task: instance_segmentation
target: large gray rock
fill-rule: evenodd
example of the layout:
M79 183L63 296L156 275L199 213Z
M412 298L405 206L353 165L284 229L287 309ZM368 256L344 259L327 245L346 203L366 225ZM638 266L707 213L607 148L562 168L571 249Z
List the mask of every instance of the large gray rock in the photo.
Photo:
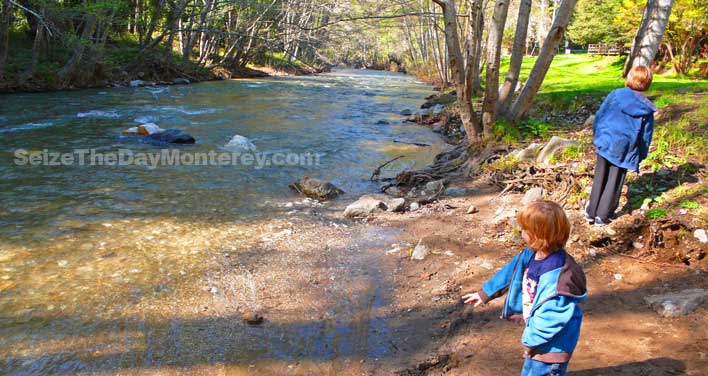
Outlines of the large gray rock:
M522 198L522 203L523 205L527 205L535 201L538 201L543 200L545 192L543 188L537 187L536 187L529 189L525 194L523 200Z
M326 181L312 178L307 176L289 185L289 187L308 197L323 200L332 199L343 193L343 191L331 183Z
M658 313L662 316L667 317L675 317L687 315L691 313L703 303L708 296L708 290L696 288L697 289L689 289L674 293L670 293L659 295L653 295L645 297L644 300Z
M151 141L158 143L187 144L195 144L195 139L190 135L186 132L182 130L174 128L170 128L163 131L151 134L146 137Z
M515 152L510 153L510 155L519 161L535 161L537 156L543 145L539 143L532 143L525 148Z
M445 195L449 197L462 197L467 196L470 192L468 189L460 187L456 187L450 186L452 187L447 187L444 192Z
M356 201L345 208L344 216L350 218L359 218L368 216L379 210L384 210L393 212L397 212L403 210L405 206L405 199L401 198L393 198L386 195L376 194L374 195L365 195L361 197Z
M553 136L549 142L545 145L536 158L536 162L543 164L548 164L553 157L555 155L559 154L564 150L572 146L576 146L580 143L574 140L566 139L556 136Z
M444 186L444 180L434 180L436 181L431 181L425 184L424 189L427 193L432 194L434 194L442 190Z
M235 152L252 152L256 150L256 146L247 138L243 136L239 135L234 135L228 143L224 145L224 148L230 151Z
M592 127L594 123L595 119L595 115L590 115L585 121L583 125L583 127Z
M357 218L366 217L378 210L385 210L386 206L383 201L375 197L366 195L361 197L356 201L346 207L344 212L344 216L350 218Z

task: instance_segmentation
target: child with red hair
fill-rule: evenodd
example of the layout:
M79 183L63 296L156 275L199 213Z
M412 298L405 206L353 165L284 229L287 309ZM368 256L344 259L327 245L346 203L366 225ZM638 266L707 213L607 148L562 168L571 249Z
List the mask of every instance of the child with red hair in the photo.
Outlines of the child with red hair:
M517 220L522 230L522 237L528 245L503 268L484 284L481 290L463 296L463 301L476 307L500 296L507 294L501 318L526 324L521 340L524 347L525 360L521 376L548 375L565 375L568 363L577 344L583 315L579 305L587 295L585 274L582 269L564 249L569 236L570 225L564 210L557 204L551 201L537 201L530 204L517 214Z

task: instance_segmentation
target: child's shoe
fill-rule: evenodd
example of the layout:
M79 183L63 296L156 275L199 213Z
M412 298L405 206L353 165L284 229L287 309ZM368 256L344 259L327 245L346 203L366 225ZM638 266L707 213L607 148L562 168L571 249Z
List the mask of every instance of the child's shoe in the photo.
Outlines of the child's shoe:
M600 227L607 225L611 222L608 218L608 220L604 220L599 217L595 217L594 220L594 225Z
M587 209L589 205L589 201L585 204L584 210L585 208L584 213L585 219L588 224L593 224L595 220L593 217L588 214Z

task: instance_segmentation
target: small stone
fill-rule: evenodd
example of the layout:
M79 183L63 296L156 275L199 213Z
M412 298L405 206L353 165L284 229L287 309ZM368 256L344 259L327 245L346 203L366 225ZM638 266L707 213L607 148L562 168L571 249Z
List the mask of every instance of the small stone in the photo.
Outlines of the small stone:
M180 84L187 85L191 83L191 81L185 78L177 78L173 80L172 83L177 85Z
M242 314L242 319L246 324L251 325L259 325L263 323L264 319L264 317L258 313L253 311L247 311Z
M614 279L617 280L622 280L623 276L623 275L619 273L615 273L617 274L614 274Z
M216 294L218 291L219 290L215 287L211 287L209 291L213 294Z
M594 249L590 249L588 252L590 256L594 257L597 256L597 251Z
M64 267L68 266L68 261L66 260L59 260L57 263L58 266L60 267Z
M428 248L424 243L423 245L423 240L421 239L418 243L414 249L412 254L411 257L412 260L424 260L425 258L429 253L430 252Z
M704 229L698 229L694 231L694 236L699 242L704 243L708 242L708 235Z
M467 214L471 214L478 213L479 211L479 209L474 205L470 205L466 212Z
M615 235L616 235L616 231L613 229L607 226L605 226L604 229L607 234L612 236Z
M680 209L679 212L680 215L684 215L688 213L688 210L686 209Z
M527 205L535 201L543 200L544 194L545 192L543 188L537 187L536 187L529 189L525 194L523 199L522 200L522 204Z
M444 181L442 180L437 180L435 181L431 181L427 183L426 183L424 188L426 191L430 191L432 193L436 193L443 189L444 185Z
M420 206L419 205L419 204L415 202L410 204L409 209L410 211L414 211L418 210Z
M636 241L632 243L632 246L636 249L642 249L644 247L643 243L639 242L636 242Z

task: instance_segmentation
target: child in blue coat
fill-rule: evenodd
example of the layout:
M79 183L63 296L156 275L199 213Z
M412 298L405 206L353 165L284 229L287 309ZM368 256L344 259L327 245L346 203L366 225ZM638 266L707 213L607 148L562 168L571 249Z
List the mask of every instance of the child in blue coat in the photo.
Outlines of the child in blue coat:
M597 159L590 198L585 208L586 221L599 226L609 223L618 206L627 169L638 171L640 162L647 157L653 133L655 107L643 94L652 83L652 71L645 66L635 66L629 72L626 81L626 87L612 91L603 102L595 117L594 126L594 144L596 148Z
M587 296L586 279L583 270L563 248L569 238L570 225L565 213L559 205L550 201L537 201L530 204L517 214L517 220L522 230L522 236L528 246L484 284L480 291L464 295L463 301L476 307L502 295L507 294L501 317L512 321L526 323L521 340L524 347L525 360L521 376L548 375L565 376L568 364L579 338L582 319L582 311L579 305Z

